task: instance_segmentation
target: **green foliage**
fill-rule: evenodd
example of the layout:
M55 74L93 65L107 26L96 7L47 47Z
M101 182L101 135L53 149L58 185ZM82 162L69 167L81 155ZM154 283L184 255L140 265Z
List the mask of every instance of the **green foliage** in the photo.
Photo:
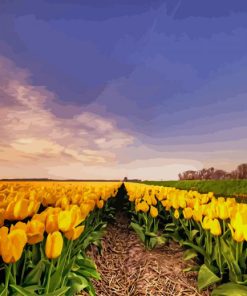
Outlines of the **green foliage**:
M201 193L205 193L212 192L217 196L225 196L223 197L231 196L241 198L242 194L246 196L242 198L247 200L247 180L182 180L180 181L144 181L143 183L151 185L156 185L168 187L174 187L178 189L187 190L195 190Z

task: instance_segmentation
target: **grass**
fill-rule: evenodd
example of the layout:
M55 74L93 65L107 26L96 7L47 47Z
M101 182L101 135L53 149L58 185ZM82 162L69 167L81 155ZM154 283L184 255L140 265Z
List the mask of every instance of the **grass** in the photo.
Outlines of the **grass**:
M243 198L243 197L247 199L247 179L242 180L193 180L171 181L145 181L142 183L153 185L157 185L169 187L174 187L178 189L191 190L195 190L201 193L214 192L216 196L223 196L225 197L230 196Z

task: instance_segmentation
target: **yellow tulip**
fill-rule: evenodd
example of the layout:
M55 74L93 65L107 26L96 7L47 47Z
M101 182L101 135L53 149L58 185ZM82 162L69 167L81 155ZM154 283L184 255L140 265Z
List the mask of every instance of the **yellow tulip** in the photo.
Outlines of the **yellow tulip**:
M179 197L179 207L182 208L186 208L186 202L184 194L180 196Z
M66 232L70 230L71 229L72 219L72 212L68 210L64 210L64 211L59 212L58 217L58 226L59 230L63 231L61 232Z
M158 215L158 209L156 207L152 206L151 205L150 211L150 215L154 218L156 218Z
M83 217L87 217L91 210L91 206L89 204L83 203L82 203L80 207L81 213Z
M189 207L183 209L183 214L185 219L191 219L193 215L193 210Z
M0 226L1 228L4 224L4 209L0 209Z
M205 216L202 222L202 228L206 230L210 230L211 226L212 219L207 216Z
M223 203L219 203L218 206L218 215L220 219L224 220L229 218L229 213L227 204L225 202Z
M14 225L11 225L10 230L11 231L15 229L21 229L25 231L26 233L27 228L27 224L23 222L20 221L18 222Z
M165 206L166 211L169 211L171 207L171 202L168 200L162 200L161 202L163 206L164 208Z
M213 219L210 224L210 231L212 235L217 236L221 235L222 233L220 224L218 219Z
M4 219L9 220L13 220L14 218L13 211L14 213L14 208L16 204L16 202L15 201L11 201L7 206L7 207L4 213Z
M193 213L193 219L198 222L201 222L202 220L202 208L197 209L199 210L194 210Z
M172 200L172 206L174 209L178 209L179 207L179 200L177 196L178 195L175 195Z
M145 201L141 201L143 202L139 203L139 207L141 211L146 213L147 211L148 213L149 207L149 206Z
M104 204L104 200L100 199L102 200L97 201L97 206L99 209L103 208Z
M45 247L45 253L48 259L54 259L60 256L62 252L63 246L63 239L62 234L58 231L54 231L56 232L50 233L48 234Z
M152 199L150 195L148 194L146 194L143 198L143 199L150 207L152 204Z
M43 236L45 228L45 224L37 220L32 220L27 223L26 231L28 242L28 243L32 245L40 242L43 240Z
M230 228L233 239L237 242L242 242L245 240L246 230L245 232L245 236L242 228L242 227L239 228L234 231L234 230L230 223L228 223L228 227ZM246 237L247 239L247 236Z
M177 219L179 219L179 211L176 209L174 212L174 217Z
M69 240L74 240L78 239L80 235L81 235L84 230L85 226L83 225L81 226L80 226L73 228L67 232L64 233L65 237Z
M1 254L2 258L5 263L14 263L20 259L25 245L27 242L27 237L25 231L21 229L14 229L8 234L6 234L6 230L4 230L4 234L1 238Z
M14 219L22 220L28 217L28 212L29 200L25 199L21 199L17 201L14 207L13 212Z
M48 214L46 218L45 227L45 229L47 233L51 233L59 230L58 221L58 215L57 213L55 214Z
M4 246L8 233L9 230L8 227L4 226L0 228L0 256L2 253L2 248L4 248Z
M151 195L151 197L152 205L155 206L157 205L157 201L154 195Z

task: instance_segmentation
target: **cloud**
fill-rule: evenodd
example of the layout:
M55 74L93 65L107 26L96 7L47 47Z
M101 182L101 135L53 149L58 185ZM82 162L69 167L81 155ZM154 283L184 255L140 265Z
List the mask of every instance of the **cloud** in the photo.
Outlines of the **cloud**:
M8 59L1 56L0 61L1 74L0 77L0 111L1 122L0 129L0 142L1 160L18 166L18 164L33 165L34 161L38 165L44 164L44 166L61 163L71 163L75 162L90 166L91 165L106 163L114 163L116 160L116 154L118 150L132 143L134 139L132 136L122 131L116 126L116 122L109 118L105 118L95 113L80 110L77 113L65 118L54 114L49 108L49 103L56 101L57 105L59 102L54 94L42 86L36 86L31 84L28 70L18 68ZM6 177L6 173L2 170L1 175ZM61 106L66 113L66 105Z

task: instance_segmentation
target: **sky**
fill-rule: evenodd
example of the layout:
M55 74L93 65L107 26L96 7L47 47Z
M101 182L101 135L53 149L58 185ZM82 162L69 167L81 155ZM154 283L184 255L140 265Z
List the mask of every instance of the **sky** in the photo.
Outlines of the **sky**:
M211 167L232 171L240 163L246 162L247 138L247 0L130 0L21 0L1 0L0 8L0 178L32 178L121 179L125 177L154 180L168 180L177 179L180 172Z

